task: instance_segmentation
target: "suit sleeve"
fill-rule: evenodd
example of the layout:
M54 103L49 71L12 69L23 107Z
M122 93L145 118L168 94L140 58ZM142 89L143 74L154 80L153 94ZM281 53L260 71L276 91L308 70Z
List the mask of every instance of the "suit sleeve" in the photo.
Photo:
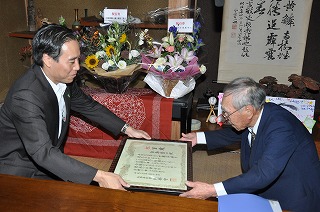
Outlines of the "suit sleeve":
M243 132L238 132L232 128L230 127L226 127L226 128L219 130L209 131L205 132L206 141L207 145L207 148L210 150L227 146L241 141L241 133Z
M52 108L48 108L45 104L43 99L40 99L39 95L29 90L21 90L12 95L12 120L15 128L23 144L23 147L27 153L21 150L19 154L22 154L21 157L29 158L32 163L40 170L45 173L49 172L57 176L63 180L79 183L90 184L97 171L98 170L69 157L61 152L58 146L53 146L53 141L50 137L45 119L46 120L49 116L48 114L52 113Z
M99 103L91 98L91 97L85 94L74 82L71 88L71 110L78 112L83 115L87 118L97 123L105 129L107 130L114 135L117 136L120 132L125 123L125 122L104 106Z

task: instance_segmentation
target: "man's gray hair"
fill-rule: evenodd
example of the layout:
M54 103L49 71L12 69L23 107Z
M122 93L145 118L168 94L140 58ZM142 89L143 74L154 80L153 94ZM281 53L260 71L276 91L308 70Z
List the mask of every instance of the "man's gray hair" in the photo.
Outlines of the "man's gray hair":
M232 100L233 106L235 109L239 109L247 105L251 105L257 110L261 108L265 102L266 97L266 93L262 85L256 82L252 79L248 77L241 77L235 79L225 86L224 91L223 90L224 96L227 96L232 95Z

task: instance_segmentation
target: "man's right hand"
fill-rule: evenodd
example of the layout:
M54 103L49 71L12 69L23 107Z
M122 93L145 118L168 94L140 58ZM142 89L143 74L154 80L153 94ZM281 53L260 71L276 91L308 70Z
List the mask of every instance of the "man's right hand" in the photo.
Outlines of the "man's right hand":
M98 182L99 186L102 187L113 189L125 190L124 186L125 187L130 187L130 185L123 180L122 177L116 174L110 172L106 172L101 170L98 170L93 180L94 181Z
M196 145L197 143L197 136L195 132L193 132L186 134L182 133L182 137L178 140L183 141L191 141L192 143L192 147Z

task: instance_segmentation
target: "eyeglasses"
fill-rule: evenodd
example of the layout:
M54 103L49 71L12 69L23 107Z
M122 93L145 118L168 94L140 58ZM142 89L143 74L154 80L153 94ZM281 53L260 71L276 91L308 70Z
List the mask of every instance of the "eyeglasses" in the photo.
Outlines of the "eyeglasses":
M221 111L223 112L217 117L216 122L218 123L225 124L229 122L229 120L230 116L242 109L244 106L240 108L229 114L225 111Z

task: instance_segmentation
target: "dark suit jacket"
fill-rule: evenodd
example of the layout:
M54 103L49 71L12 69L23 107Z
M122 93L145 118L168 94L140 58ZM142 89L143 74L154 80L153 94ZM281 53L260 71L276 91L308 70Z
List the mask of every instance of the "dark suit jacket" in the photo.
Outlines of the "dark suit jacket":
M115 135L119 134L121 129L125 123L106 108L95 101L83 93L81 89L74 83L68 84L64 95L64 99L66 104L67 118L65 124L63 124L60 137L58 139L59 114L59 110L57 98L52 88L43 73L40 67L35 65L16 81L9 91L0 112L0 173L16 175L28 177L53 178L57 177L65 181L69 181L87 184L91 182L97 171L95 168L91 167L69 157L63 153L63 149L70 119L70 109L80 113L91 120L98 123L110 132Z
M297 211L320 211L320 164L319 159L314 142L311 135L300 121L292 114L278 105L271 103L266 103L263 112L254 143L250 154L250 148L248 142L248 130L237 132L230 128L205 133L207 142L208 149L220 147L241 140L241 163L243 174L233 178L228 179L223 182L225 188L228 194L239 193L254 193L268 199L274 199L279 201L282 209Z

